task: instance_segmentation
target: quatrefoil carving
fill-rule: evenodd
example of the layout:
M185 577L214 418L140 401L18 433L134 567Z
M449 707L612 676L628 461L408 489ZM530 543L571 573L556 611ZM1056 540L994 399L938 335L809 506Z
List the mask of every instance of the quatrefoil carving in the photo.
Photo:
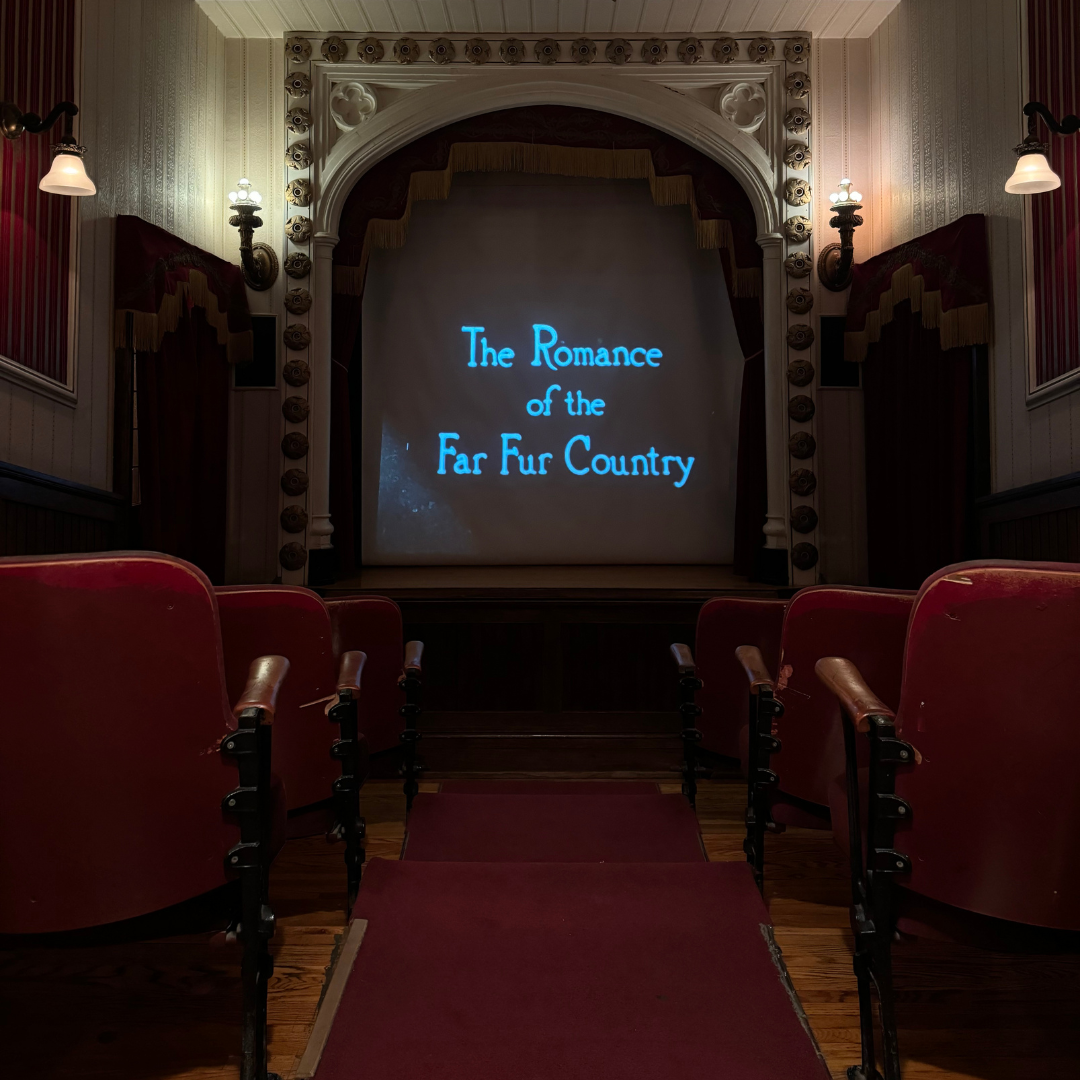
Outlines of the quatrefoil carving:
M377 112L378 102L374 89L360 82L348 81L334 84L329 104L332 117L337 127L344 132L353 131Z
M761 126L766 114L767 103L764 89L760 83L752 82L739 82L728 85L721 90L718 97L717 108L722 115L739 129L748 133L753 133Z

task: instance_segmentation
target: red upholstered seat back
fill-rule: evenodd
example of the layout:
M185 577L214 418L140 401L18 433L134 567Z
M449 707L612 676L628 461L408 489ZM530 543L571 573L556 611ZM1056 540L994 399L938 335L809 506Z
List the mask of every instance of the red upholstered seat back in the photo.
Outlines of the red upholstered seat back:
M330 758L330 748L339 731L325 716L325 703L310 704L335 693L337 673L330 620L322 599L310 590L295 586L268 585L227 587L217 589L229 699L234 701L243 689L251 661L260 655L277 654L289 658L291 668L279 694L273 734L273 770L284 782L290 811L329 799L333 780L340 775L340 765Z
M778 654L786 601L721 597L706 602L699 613L694 650L697 672L704 684L696 699L703 710L698 722L704 748L735 758L740 756L740 730L747 727L749 690L745 674L734 653L740 645L753 645L760 649L768 663Z
M921 765L897 769L897 793L912 804L911 820L898 828L895 847L911 856L912 874L900 883L935 900L994 917L1048 927L1080 930L1080 564L979 562L953 565L932 576L921 589L911 614L897 727L922 755Z
M336 654L352 650L363 651L366 655L359 709L360 729L367 739L370 752L376 753L399 746L402 721L399 711L405 698L396 685L402 672L404 656L403 626L400 608L388 598L379 596L365 596L327 601L333 629Z
M0 933L59 931L108 923L159 910L224 884L223 857L240 832L221 812L221 799L237 785L237 769L218 753L219 741L234 725L227 701L216 603L210 584L198 568L154 552L0 559L0 651L4 668L0 739Z
M814 665L823 656L841 656L852 660L885 703L895 708L899 701L905 635L915 593L840 586L814 586L802 590L791 600L786 610L778 662L772 672L777 684L776 695L786 711L776 724L783 749L770 760L783 793L827 807L831 781L844 770L843 738L838 700L824 687L815 674Z

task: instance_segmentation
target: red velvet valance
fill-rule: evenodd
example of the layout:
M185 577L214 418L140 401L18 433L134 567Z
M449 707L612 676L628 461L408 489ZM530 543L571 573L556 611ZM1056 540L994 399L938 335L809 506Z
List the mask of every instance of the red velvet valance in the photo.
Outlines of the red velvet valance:
M462 120L421 138L372 167L348 198L339 225L340 240L334 251L335 292L361 296L370 248L402 246L413 201L447 198L454 171L526 172L604 178L649 179L655 201L661 205L688 204L693 217L699 246L722 250L728 257L728 272L734 297L760 296L762 253L756 242L757 226L749 200L736 179L721 166L679 140L633 120L576 107L545 105L510 109Z
M985 217L979 214L969 214L950 224L892 249L855 266L847 313L845 352L847 360L864 361L869 344L881 340L881 326L891 322L896 306L910 300L911 312L919 314L924 329L938 329L943 352L956 347L989 343L991 287Z
M252 326L242 269L136 217L122 214L116 220L115 251L115 346L132 346L138 352L158 352L165 334L176 331L181 314L196 306L203 309L206 322L215 331L218 344L225 346L229 363L245 362L252 357Z

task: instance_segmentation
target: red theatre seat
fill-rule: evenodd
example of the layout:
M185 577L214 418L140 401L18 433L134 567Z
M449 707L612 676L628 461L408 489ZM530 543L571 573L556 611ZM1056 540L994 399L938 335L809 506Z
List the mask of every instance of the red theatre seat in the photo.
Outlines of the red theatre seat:
M894 931L912 913L924 924L937 919L949 937L963 920L984 930L991 920L1066 931L1080 931L1080 786L1076 781L1080 728L1076 721L1076 675L1080 668L1080 565L1051 563L975 562L949 566L926 580L915 601L907 633L899 707L896 713L862 666L842 654L818 661L818 675L842 705L846 753L847 829L852 865L857 974L863 1023L863 1075L875 1076L872 984L879 993L885 1080L899 1080L900 1070L892 996L890 947ZM855 750L861 732L869 744L869 766L860 770Z
M746 644L737 651L745 669L743 693L750 687L750 708L756 716L757 738L751 740L750 723L744 729L741 759L749 782L747 854L761 878L764 857L764 833L770 824L829 828L829 790L835 776L843 769L844 751L837 701L824 691L814 674L815 661L830 654L853 655L874 674L886 700L898 701L905 633L915 593L842 586L813 586L797 592L786 608L775 668L771 670L760 651Z

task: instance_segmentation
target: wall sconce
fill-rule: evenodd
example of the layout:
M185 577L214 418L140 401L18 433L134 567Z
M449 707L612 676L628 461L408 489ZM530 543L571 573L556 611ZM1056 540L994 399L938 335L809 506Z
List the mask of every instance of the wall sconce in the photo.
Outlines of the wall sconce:
M1035 194L1058 189L1061 184L1060 178L1052 169L1047 159L1048 145L1039 141L1036 132L1036 115L1041 116L1052 132L1064 135L1075 134L1080 128L1080 117L1071 114L1058 123L1044 104L1037 102L1028 102L1023 111L1028 118L1028 133L1024 140L1014 148L1018 158L1014 171L1005 184L1006 192L1012 194Z
M50 170L39 182L39 189L48 193L80 197L96 195L96 187L85 171L82 159L86 148L77 144L73 136L73 118L79 111L77 106L70 102L62 102L53 108L44 119L33 113L24 113L13 103L0 101L0 129L6 139L13 140L19 138L24 132L41 133L51 128L61 116L65 117L64 133L59 142L53 146L53 158Z
M256 213L261 210L261 194L251 190L252 186L245 177L237 181L237 190L227 193L234 213L229 220L229 224L238 228L240 235L240 252L245 283L254 290L264 291L270 288L278 277L279 265L278 257L270 244L252 242L254 229L263 226L263 221Z
M841 242L825 246L819 256L817 267L819 280L830 291L844 291L851 283L854 251L853 238L855 228L863 224L863 219L855 212L862 209L862 194L851 190L852 181L846 178L841 180L837 192L831 193L829 197L836 215L830 219L830 226L839 230Z

